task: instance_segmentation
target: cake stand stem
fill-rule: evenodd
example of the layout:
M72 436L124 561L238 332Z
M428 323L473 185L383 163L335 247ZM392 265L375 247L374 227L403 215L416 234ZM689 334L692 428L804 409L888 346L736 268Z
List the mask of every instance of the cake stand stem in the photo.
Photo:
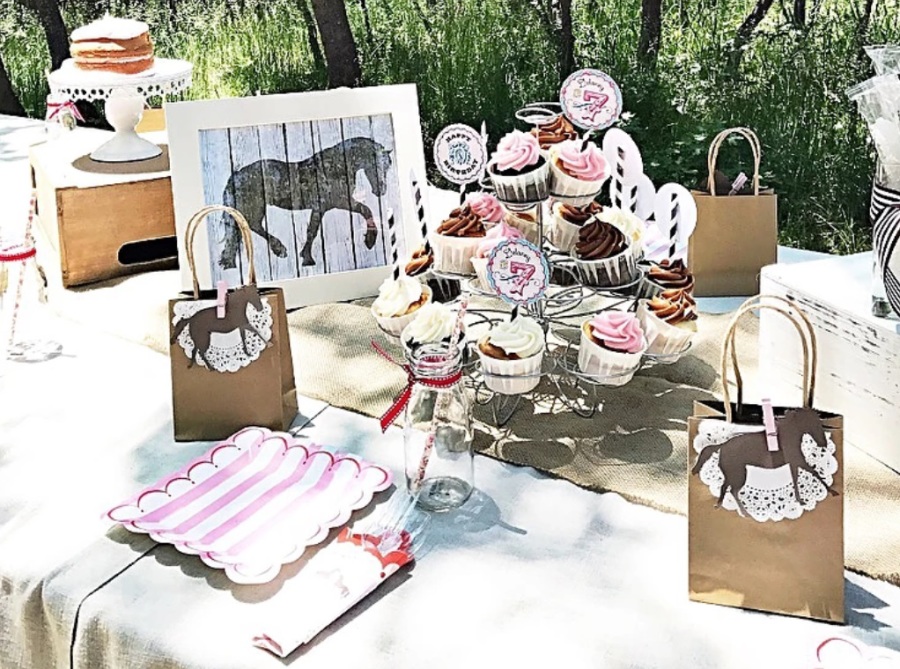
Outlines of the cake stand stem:
M106 118L116 131L114 137L91 153L91 158L96 161L113 163L145 160L161 156L162 150L158 146L138 135L135 128L141 119L145 103L144 97L135 91L115 91L105 103Z

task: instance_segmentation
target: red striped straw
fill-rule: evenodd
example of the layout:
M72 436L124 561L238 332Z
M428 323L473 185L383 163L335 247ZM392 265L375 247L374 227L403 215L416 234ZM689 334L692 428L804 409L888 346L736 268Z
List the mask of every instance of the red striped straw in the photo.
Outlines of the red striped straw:
M424 480L426 471L434 446L437 428L437 417L446 410L447 394L439 396L439 401L435 407L434 412L415 480L413 492L418 492ZM466 313L468 297L464 295L460 302L455 323L450 339L449 359L454 360L458 352L459 342L461 338L462 326Z
M21 261L22 267L20 268L12 314L8 346L12 348L14 341L18 314L20 307L27 262L27 259ZM32 225L36 210L36 192L32 191L29 207L29 212L24 235L25 245L29 247L33 245Z

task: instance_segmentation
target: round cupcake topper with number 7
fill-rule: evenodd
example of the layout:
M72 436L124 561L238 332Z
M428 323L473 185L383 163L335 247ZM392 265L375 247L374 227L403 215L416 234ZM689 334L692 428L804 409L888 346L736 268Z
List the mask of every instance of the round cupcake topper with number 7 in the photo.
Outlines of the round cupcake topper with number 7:
M491 289L507 302L520 305L528 305L541 298L549 285L550 272L546 259L539 248L523 239L504 241L493 249L488 259L487 274Z
M560 92L560 103L565 114L573 124L579 127L592 130L600 130L610 127L619 117L622 110L622 97L619 85L607 74L597 69L582 69L571 74L562 85Z

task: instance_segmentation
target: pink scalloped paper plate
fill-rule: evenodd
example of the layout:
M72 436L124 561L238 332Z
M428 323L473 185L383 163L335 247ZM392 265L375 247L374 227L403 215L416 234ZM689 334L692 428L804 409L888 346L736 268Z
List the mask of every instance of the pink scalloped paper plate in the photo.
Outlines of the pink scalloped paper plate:
M223 569L230 580L242 584L266 583L275 578L283 565L298 560L307 547L324 541L331 529L347 523L353 511L369 505L375 493L389 488L392 480L391 471L348 454L333 453L317 445L300 443L293 435L254 427L245 429L213 447L204 455L108 511L106 516L134 532L149 534L155 541L171 544L183 553L197 555L209 566Z

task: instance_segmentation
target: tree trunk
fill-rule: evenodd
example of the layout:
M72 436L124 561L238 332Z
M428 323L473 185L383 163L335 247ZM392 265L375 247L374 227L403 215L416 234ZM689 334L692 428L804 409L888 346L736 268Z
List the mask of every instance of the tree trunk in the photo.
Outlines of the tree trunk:
M660 47L662 24L662 0L642 0L641 7L641 29L638 50L638 55L641 61L652 67L656 66Z
M25 111L16 94L12 87L10 79L4 63L0 55L0 114L5 114L19 116L26 116Z
M801 28L805 28L807 19L806 0L794 0L793 7L793 22L796 27Z
M37 15L46 37L51 57L52 69L57 70L64 60L69 57L69 46L68 33L62 17L58 0L23 0L24 6L34 11Z
M370 16L368 9L367 0L360 0L360 5L363 16L367 42L371 44L373 40L373 33Z
M572 0L559 0L559 10L561 27L560 34L560 82L564 81L575 68L574 59L574 41L572 17Z
M756 4L754 8L737 29L732 48L732 65L736 68L739 66L744 47L750 42L754 30L762 22L775 0L756 0Z
M321 71L325 69L325 64L314 19L308 5L308 0L299 0L299 8L306 26L307 38L316 68Z
M875 0L866 0L860 18L857 28L857 32L860 43L864 43L870 24L872 15L874 10Z
M324 48L329 87L347 86L351 87L360 85L361 79L361 71L358 53L347 15L344 0L312 0L313 11Z

